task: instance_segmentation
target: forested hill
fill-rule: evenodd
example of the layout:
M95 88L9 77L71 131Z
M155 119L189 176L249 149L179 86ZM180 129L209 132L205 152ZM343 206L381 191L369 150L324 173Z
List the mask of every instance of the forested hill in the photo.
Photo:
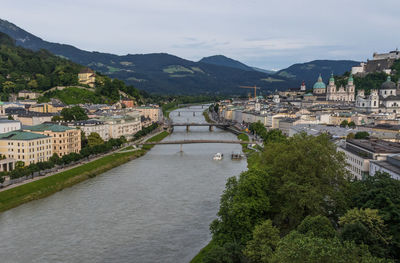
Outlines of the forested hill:
M84 67L65 59L56 56L45 50L40 50L35 52L15 45L14 40L5 34L0 32L0 83L2 99L6 98L9 93L14 93L24 89L30 89L40 91L45 91L55 86L65 86L78 84L77 74Z
M7 35L0 32L0 94L1 100L6 101L11 93L17 93L22 90L27 89L42 93L56 86L81 86L78 82L78 73L84 66L78 64L66 59L56 56L45 50L34 51L15 45L15 41ZM99 75L96 78L97 82L96 89L85 89L71 88L61 91L45 93L44 101L53 97L61 99L64 103L111 103L119 100L121 91L138 100L142 97L134 87L125 85L124 82L117 79L112 80L108 77Z
M0 20L0 32L4 32L8 34L16 41L17 45L34 50L44 49L48 50L54 54L67 58L77 63L90 67L111 77L115 77L125 81L126 83L151 93L178 94L197 94L201 93L216 94L242 94L248 91L239 88L240 85L256 85L262 88L263 93L277 89L286 89L292 87L298 86L297 80L292 80L279 76L273 76L264 72L253 71L249 71L241 69L186 60L169 54L157 54L129 55L121 56L104 53L84 51L69 45L48 42L31 34L11 23L4 20Z

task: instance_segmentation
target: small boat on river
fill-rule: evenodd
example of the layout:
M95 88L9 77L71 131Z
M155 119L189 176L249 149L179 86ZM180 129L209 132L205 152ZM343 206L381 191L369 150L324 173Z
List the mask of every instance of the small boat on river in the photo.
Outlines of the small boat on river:
M213 160L222 160L223 156L223 154L221 153L217 153L213 156Z

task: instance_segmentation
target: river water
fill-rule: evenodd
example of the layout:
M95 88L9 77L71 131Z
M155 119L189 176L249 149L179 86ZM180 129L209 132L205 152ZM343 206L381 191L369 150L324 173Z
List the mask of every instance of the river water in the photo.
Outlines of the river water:
M232 161L229 156L232 151L240 151L241 145L221 144L184 144L182 154L179 145L157 145L144 156L118 167L103 174L43 199L31 202L0 214L0 262L30 262L136 262L140 263L153 262L189 262L210 239L209 225L216 216L219 205L219 200L228 177L238 175L246 169L246 161ZM217 139L230 140L235 139L234 135L219 129L209 132L207 127L191 127L188 133L185 127L176 127L173 133L164 140L199 139ZM176 122L204 122L200 106L182 109L171 113L170 117ZM217 152L224 152L225 158L221 161L212 161L212 155Z

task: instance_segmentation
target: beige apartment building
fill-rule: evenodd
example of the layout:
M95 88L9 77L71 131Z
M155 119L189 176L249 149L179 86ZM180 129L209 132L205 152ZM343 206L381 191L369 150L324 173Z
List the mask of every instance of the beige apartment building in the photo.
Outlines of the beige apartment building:
M29 127L25 129L35 133L52 137L52 143L53 153L57 153L61 157L70 153L79 153L81 149L81 137L80 130L75 128L49 123L45 123Z
M146 118L150 118L151 122L157 122L161 121L163 117L161 108L159 107L141 106L140 107L136 107L135 110L137 110L140 114L140 115L145 117Z
M4 155L5 157L15 159L15 161L22 161L26 165L39 162L48 161L53 154L51 137L45 135L22 131L18 130L0 134L0 154Z

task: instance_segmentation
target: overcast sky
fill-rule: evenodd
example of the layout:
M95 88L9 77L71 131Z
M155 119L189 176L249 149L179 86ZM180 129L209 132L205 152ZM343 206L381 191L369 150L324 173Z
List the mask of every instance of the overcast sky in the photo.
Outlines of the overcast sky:
M205 56L220 54L239 60L249 65L269 69L280 69L295 63L304 62L316 59L342 59L365 60L371 57L374 51L383 52L392 50L400 46L400 35L399 31L400 19L400 0L354 0L350 1L338 0L170 0L109 0L0 0L0 18L7 20L35 35L49 41L70 44L85 50L121 54L152 53L165 52L196 61Z

